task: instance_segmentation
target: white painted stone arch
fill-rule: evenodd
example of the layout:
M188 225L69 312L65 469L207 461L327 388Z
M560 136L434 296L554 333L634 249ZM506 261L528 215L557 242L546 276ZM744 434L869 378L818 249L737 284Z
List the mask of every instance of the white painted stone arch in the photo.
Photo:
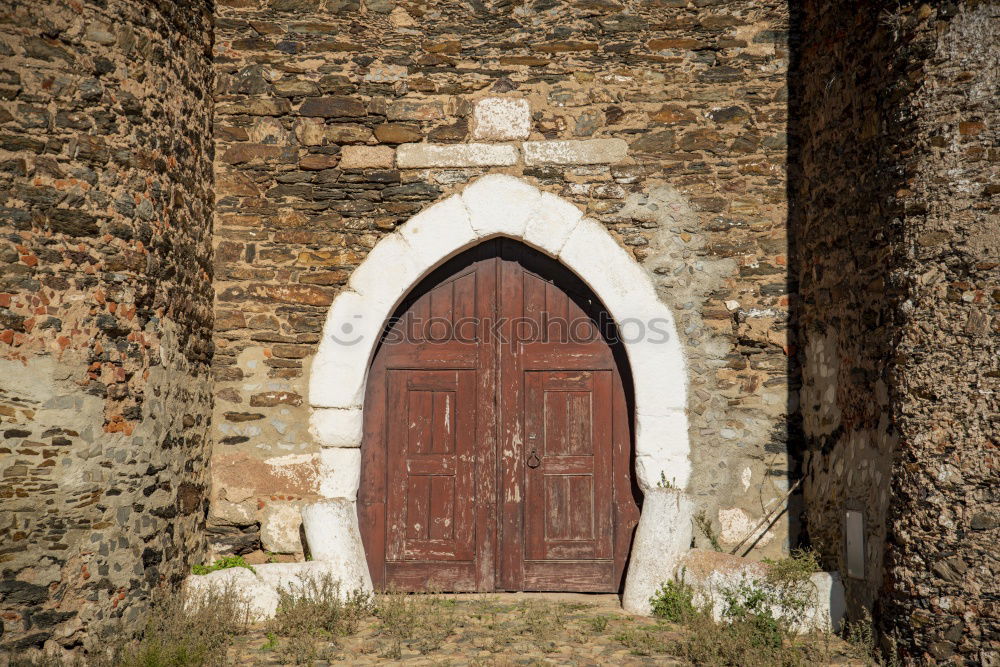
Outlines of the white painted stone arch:
M360 447L362 436L362 411L368 368L385 322L415 284L451 257L483 241L500 236L514 238L555 258L577 274L601 300L621 328L633 377L635 401L636 476L643 491L655 487L662 477L678 488L686 488L690 471L686 410L687 378L683 354L670 309L659 300L650 276L598 221L587 218L570 202L508 175L485 175L466 187L463 191L429 207L378 243L349 279L349 288L337 296L329 311L320 346L311 370L308 401L313 409L310 430L322 447L341 450L323 452L330 478L321 482L321 493L328 497L355 500L360 472Z

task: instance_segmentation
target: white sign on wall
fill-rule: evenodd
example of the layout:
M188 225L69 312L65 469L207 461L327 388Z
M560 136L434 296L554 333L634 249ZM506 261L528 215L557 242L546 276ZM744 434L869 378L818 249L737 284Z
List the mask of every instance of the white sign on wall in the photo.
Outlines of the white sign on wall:
M852 578L865 579L864 536L864 516L862 511L847 510L845 514L845 541L847 568L847 575Z

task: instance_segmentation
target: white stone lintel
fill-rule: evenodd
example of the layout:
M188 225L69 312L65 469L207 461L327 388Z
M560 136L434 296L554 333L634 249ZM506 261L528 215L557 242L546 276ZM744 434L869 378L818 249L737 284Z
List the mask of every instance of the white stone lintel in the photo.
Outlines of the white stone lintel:
M398 146L396 154L396 163L398 168L447 168L509 166L515 165L518 160L518 150L513 145L476 143L462 144L441 144L411 143Z
M628 144L625 140L616 138L606 139L574 140L560 140L525 142L523 146L525 164L531 166L549 164L613 164L626 159L628 151Z

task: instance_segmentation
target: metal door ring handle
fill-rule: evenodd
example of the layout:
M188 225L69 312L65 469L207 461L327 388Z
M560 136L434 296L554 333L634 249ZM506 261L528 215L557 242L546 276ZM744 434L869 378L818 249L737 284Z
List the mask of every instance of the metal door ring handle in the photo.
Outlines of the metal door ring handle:
M536 468L540 465L541 461L537 454L535 449L532 449L531 453L528 458L526 464L531 468Z

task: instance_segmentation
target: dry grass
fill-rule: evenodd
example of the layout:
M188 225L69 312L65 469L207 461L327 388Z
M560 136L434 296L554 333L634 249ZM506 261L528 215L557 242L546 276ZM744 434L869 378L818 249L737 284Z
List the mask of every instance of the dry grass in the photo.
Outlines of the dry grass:
M600 664L661 664L768 665L822 664L859 656L873 644L860 628L856 632L858 651L833 636L785 637L775 643L752 616L718 624L703 613L681 614L682 623L638 618L584 603L500 595L462 596L393 593L375 596L343 593L335 580L323 577L303 580L283 593L275 619L249 628L246 623L247 602L230 592L207 593L196 599L179 595L160 599L141 640L112 642L80 663L40 658L11 664L32 666L78 664L109 666L179 667L232 664L348 664L424 660L433 665L459 661L477 665L552 664L572 655ZM683 603L687 593L667 587Z
M246 633L249 628L249 601L232 587L193 592L180 591L164 592L153 600L148 622L138 638L123 632L113 630L91 639L86 657L67 658L51 654L26 655L12 659L10 665L20 667L62 667L70 665L86 665L90 667L190 667L226 664L228 650L238 636Z
M404 644L422 654L428 654L438 649L454 632L458 624L455 598L431 595L409 595L397 593L389 593L379 596L376 614L379 620L378 635L381 639L379 652L383 657L396 659L400 657Z
M111 655L104 655L114 665L151 667L225 664L227 648L236 636L246 631L249 624L249 601L231 587L190 593L167 594L155 602L146 627L138 643L115 646Z
M266 624L269 640L269 649L277 650L284 660L296 664L310 664L316 660L326 660L334 657L340 638L354 634L363 620L370 616L374 609L373 601L370 595L358 591L342 592L340 583L327 574L314 577L304 577L286 589L279 590L279 602L274 619Z
M657 625L648 625L642 627L626 629L616 634L615 639L630 650L633 655L642 656L649 656L668 653L671 646L666 636L667 627Z

